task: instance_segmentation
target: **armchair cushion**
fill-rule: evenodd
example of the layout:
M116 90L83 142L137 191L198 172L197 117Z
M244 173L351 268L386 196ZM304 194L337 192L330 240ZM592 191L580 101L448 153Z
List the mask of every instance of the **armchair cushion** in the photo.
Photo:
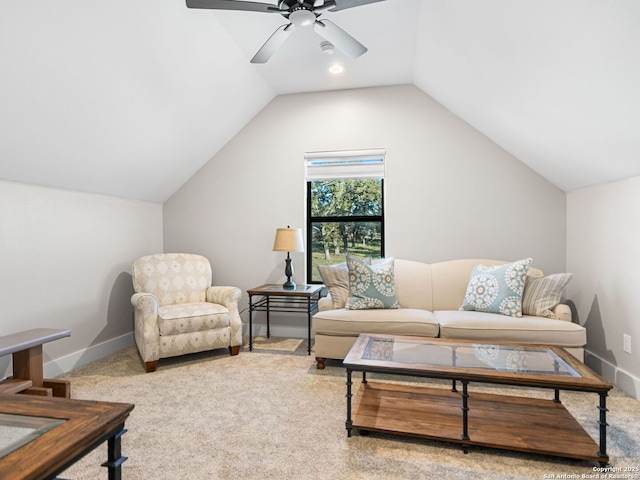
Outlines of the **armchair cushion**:
M199 331L224 328L229 326L229 310L224 306L217 304L205 302L199 303L191 303L171 305L160 307L158 311L160 336L174 335Z

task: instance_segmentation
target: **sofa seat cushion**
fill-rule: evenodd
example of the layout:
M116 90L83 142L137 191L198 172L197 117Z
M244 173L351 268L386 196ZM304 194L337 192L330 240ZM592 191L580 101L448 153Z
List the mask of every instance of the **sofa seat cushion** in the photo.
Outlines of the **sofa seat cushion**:
M514 317L486 312L441 310L434 312L434 316L440 327L440 338L496 341L555 345L565 347L583 347L586 343L586 329L577 324L561 320L530 316Z
M410 335L432 337L437 337L439 333L439 327L433 313L427 310L404 308L398 309L348 310L340 309L317 312L313 319L313 329L317 334L342 336L349 335L356 336L361 333L393 334L400 335Z
M212 330L228 327L230 324L229 312L227 308L222 305L208 302L198 302L196 303L188 303L163 306L158 309L158 320L160 335L174 335L199 331Z

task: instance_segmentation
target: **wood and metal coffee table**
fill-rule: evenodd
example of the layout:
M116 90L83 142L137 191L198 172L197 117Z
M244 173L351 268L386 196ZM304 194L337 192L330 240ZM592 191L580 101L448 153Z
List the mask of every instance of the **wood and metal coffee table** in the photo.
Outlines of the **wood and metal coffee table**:
M101 465L107 468L107 475L110 480L118 480L122 478L121 465L128 458L121 455L121 437L126 431L124 423L135 406L131 404L77 400L31 395L0 394L0 478L30 480L55 479L57 475L105 441L107 442L107 460Z
M347 410L346 427L349 437L353 430L385 432L442 440L461 444L465 452L473 445L593 461L606 465L609 460L606 450L606 397L613 386L560 347L507 343L493 344L402 336L361 334L344 361L347 375ZM560 401L560 390L597 393L599 397L599 446ZM554 390L553 398L546 399L483 393L470 393L470 382L501 384ZM452 389L431 387L424 383L402 384L367 381L368 372L452 380ZM352 372L362 372L362 382L352 408ZM457 382L462 385L459 392Z

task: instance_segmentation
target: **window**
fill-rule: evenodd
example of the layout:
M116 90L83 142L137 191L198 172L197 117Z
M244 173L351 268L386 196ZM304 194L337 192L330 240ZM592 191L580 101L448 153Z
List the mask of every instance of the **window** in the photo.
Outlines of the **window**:
M332 265L346 262L346 254L375 258L384 256L384 150L312 153L305 155L307 188L307 283L321 283L321 278L316 266L326 264Z

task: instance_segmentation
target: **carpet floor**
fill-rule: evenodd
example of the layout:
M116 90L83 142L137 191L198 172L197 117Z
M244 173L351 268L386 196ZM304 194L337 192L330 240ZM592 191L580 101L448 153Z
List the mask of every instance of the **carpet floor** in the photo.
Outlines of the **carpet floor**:
M303 342L303 339L287 338L282 338L272 337L268 338L264 337L257 337L252 340L252 348L257 350L272 351L280 353L288 352L291 353L295 353L300 347ZM248 345L249 343L248 337L244 341L245 345L243 348L244 351L249 351Z
M378 434L347 436L345 428L346 402L345 372L340 362L328 362L326 370L316 370L313 355L307 356L305 341L293 351L265 350L244 351L233 357L223 350L160 360L157 371L146 375L135 347L130 347L64 375L72 383L72 398L131 403L136 405L126 424L127 432L122 439L122 454L129 457L123 466L123 478L128 480L299 479L319 480L360 479L421 479L429 477L451 479L485 478L508 479L581 478L594 474L595 463L476 447L464 454L459 446L442 442ZM615 388L608 399L608 452L613 467L634 469L640 467L640 403ZM597 394L562 392L562 402L593 437L597 439ZM106 459L106 445L102 445L59 476L66 479L93 480L106 477L106 470L99 465ZM549 391L472 384L469 391L497 391L501 393L549 397ZM447 388L451 383L428 380L430 384Z

